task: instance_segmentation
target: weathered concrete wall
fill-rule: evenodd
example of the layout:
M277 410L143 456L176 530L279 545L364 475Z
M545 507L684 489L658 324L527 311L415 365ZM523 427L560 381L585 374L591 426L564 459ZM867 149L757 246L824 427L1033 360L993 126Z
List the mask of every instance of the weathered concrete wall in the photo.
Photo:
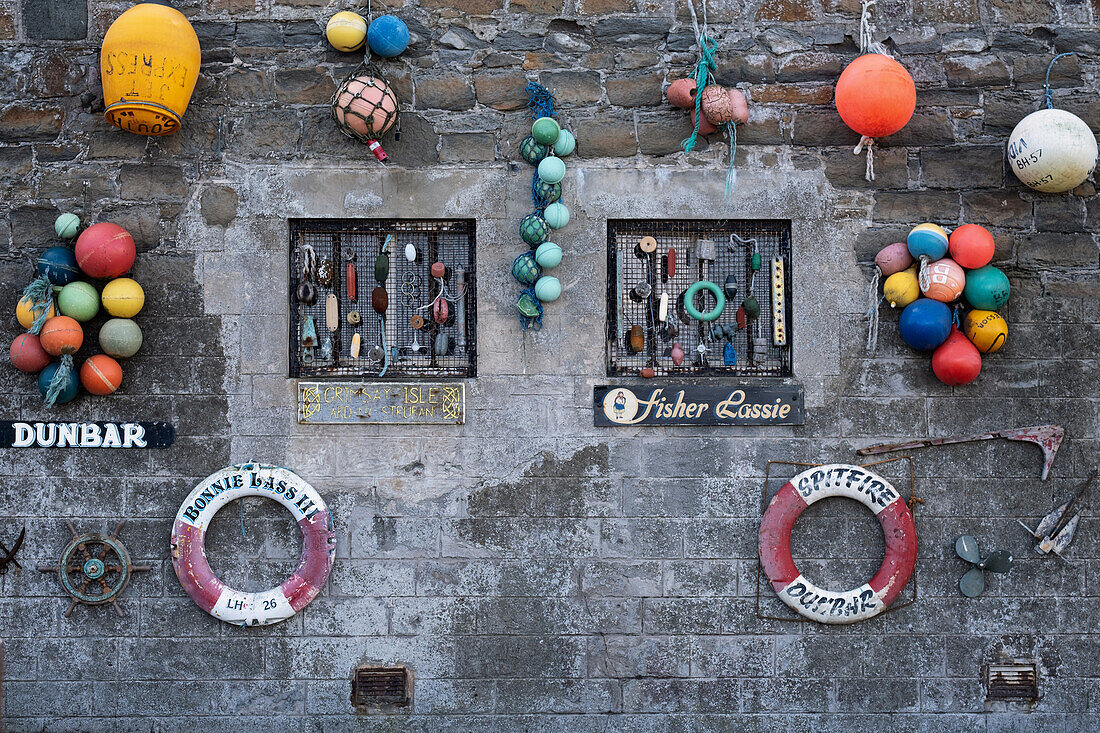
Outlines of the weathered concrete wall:
M401 140L386 140L390 168L335 131L325 102L356 60L331 50L320 36L325 18L348 5L315 0L194 0L179 5L193 20L204 48L202 77L179 135L150 141L109 128L98 110L98 42L124 3L0 0L0 229L5 309L9 313L59 210L77 209L87 179L90 215L124 224L140 243L135 277L146 287L145 348L129 362L122 393L45 412L29 378L1 368L0 418L172 420L180 436L171 450L121 454L0 452L0 542L27 526L22 571L0 577L0 636L6 644L3 716L5 730L394 730L847 729L895 724L907 730L1091 730L1096 703L1094 559L1100 522L1083 517L1071 565L1037 557L1014 519L1041 515L1092 470L1098 443L1098 200L1090 183L1068 196L1039 196L1021 187L1003 165L1002 143L1016 121L1038 104L1044 67L1055 49L1079 51L1054 73L1056 103L1097 122L1095 7L1080 2L890 2L875 9L880 31L919 82L918 112L906 130L880 143L872 185L831 102L831 83L855 53L856 2L710 3L721 82L741 84L753 101L753 120L740 131L738 188L731 209L721 206L724 146L716 140L688 157L677 151L688 124L661 103L662 86L694 62L686 6L618 0L420 0L398 10L417 36L409 53L381 67L402 98ZM799 428L595 429L591 422L592 386L602 382L607 217L726 216L792 219L795 379L807 388L808 421ZM467 383L469 421L461 427L298 426L287 370L287 216L458 216L478 219L478 378ZM1001 441L917 453L918 603L847 629L785 624L754 616L756 534L766 461L850 461L871 440L945 434L1057 421L1069 430L1050 481L1040 483L1037 448ZM202 613L181 591L167 554L171 518L193 484L220 466L251 459L288 465L327 497L338 524L337 562L325 594L288 622L271 628L232 629ZM988 225L1013 286L1009 345L986 362L979 382L953 391L932 377L928 358L908 351L886 313L877 355L863 353L866 264L876 251L922 220ZM514 228L527 209L527 166L510 167L528 121L523 88L529 78L556 89L560 111L581 140L564 189L575 220L562 234L564 294L537 335L520 334L508 266L520 247ZM130 520L122 535L136 560L154 565L127 590L127 617L82 606L68 620L57 579L32 568L54 561L67 539L66 517L85 530ZM244 538L235 506L217 518L208 543L214 567L230 583L258 588L280 581L295 565L300 544L285 513L270 503L246 501ZM848 502L827 501L808 510L795 532L795 557L828 587L854 586L875 571L883 546L876 522ZM347 701L352 667L373 662L409 664L416 676L413 705L360 720ZM952 543L964 530L1017 556L1017 566L974 602L959 597ZM1043 700L1025 711L985 703L980 667L1003 656L1038 659Z

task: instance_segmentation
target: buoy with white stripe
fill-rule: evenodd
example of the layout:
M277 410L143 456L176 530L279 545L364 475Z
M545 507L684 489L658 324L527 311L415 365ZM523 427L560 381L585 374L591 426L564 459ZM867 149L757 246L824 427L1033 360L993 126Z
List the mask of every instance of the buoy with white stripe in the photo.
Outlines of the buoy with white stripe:
M862 467L848 464L827 464L803 471L782 486L766 507L759 531L759 552L762 569L780 599L798 613L817 622L831 624L847 624L871 618L885 610L900 594L909 581L914 570L917 552L917 538L913 518L908 506L898 491L885 479ZM877 573L865 584L845 592L834 592L818 587L801 573L794 562L791 549L791 531L800 514L815 501L834 496L847 497L860 502L872 510L881 524L885 537L886 555Z

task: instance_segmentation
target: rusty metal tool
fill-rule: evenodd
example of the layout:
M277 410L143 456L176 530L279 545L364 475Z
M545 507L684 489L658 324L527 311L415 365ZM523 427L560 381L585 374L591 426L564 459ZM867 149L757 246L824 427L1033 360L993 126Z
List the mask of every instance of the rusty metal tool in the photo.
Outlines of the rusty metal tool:
M891 452L927 447L988 440L997 438L1034 443L1043 450L1044 463L1041 475L1042 480L1046 480L1065 433L1065 429L1057 425L1043 425L986 433L978 435L916 440L900 443L878 444L861 448L856 452L860 455L874 455Z
M15 555L21 547L24 541L25 535L25 526L19 534L10 552L0 541L0 550L4 553L5 557L0 557L0 575L6 574L9 569L9 564L13 565L17 568L22 569L20 563L15 559Z
M1062 504L1046 515L1039 523L1034 531L1021 521L1016 521L1039 541L1036 547L1036 551L1043 554L1048 554L1053 551L1059 557L1072 540L1079 522L1080 514L1076 511L1078 503L1096 478L1098 472L1094 470L1092 474L1076 493L1071 500Z

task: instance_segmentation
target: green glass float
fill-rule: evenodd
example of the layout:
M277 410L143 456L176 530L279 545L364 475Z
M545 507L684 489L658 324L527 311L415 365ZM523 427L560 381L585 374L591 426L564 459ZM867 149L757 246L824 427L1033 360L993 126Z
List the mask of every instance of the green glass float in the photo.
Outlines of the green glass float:
M566 130L561 130L558 138L553 145L553 150L554 154L560 157L568 156L574 152L576 145L576 140L572 133Z
M541 306L538 300L529 290L525 290L520 296L517 302L517 309L523 318L535 319L541 317Z
M567 207L563 204L559 202L555 202L546 207L543 214L543 218L552 229L560 229L564 227L569 223L570 217L570 213Z
M545 145L540 144L532 136L528 136L521 142L519 150L521 157L526 161L532 165L536 165L550 154L550 149Z
M524 217L520 225L520 232L524 241L533 247L536 247L547 240L550 232L550 228L546 221L535 212Z
M514 260L512 268L512 273L518 282L525 285L530 285L536 282L541 277L541 268L538 264L533 253L529 251L521 254Z
M548 183L541 180L537 180L535 193L540 199L548 204L558 201L562 193L562 187L560 183Z
M537 142L547 146L554 145L558 139L561 131L559 124L552 117L542 117L535 120L532 126L532 135Z

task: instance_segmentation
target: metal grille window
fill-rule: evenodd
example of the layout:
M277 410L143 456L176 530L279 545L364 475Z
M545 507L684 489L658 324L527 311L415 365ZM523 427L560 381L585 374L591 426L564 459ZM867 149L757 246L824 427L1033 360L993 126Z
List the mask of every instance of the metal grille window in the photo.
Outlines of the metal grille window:
M475 221L471 220L290 219L290 371L292 377L336 377L405 378L472 377L476 375Z
M351 702L354 707L365 707L387 705L404 705L410 701L410 675L405 667L371 667L361 666L354 669L351 687Z
M651 369L654 376L751 376L784 377L791 376L791 227L787 220L608 220L608 293L607 364L608 376L636 376ZM725 296L725 306L713 321L704 321L690 316L685 297L694 284L709 280ZM717 297L701 285L694 289L691 306L704 317L716 310ZM760 312L754 316L749 294L754 298ZM661 306L667 293L667 308Z

